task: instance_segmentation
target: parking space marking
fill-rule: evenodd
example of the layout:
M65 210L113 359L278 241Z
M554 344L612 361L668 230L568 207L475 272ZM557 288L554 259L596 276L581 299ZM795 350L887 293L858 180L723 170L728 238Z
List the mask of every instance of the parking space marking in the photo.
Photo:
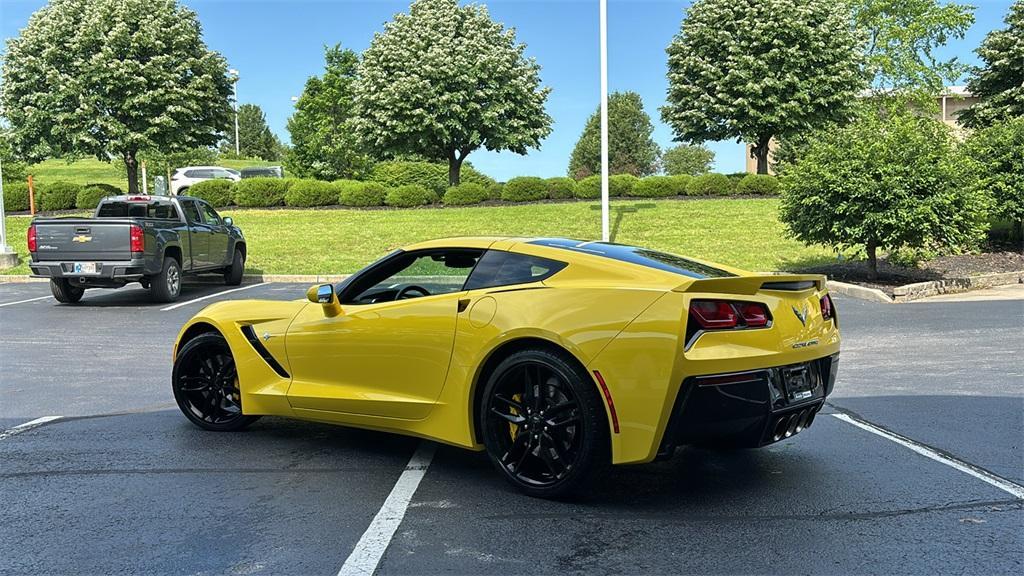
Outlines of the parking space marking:
M1019 499L1024 500L1024 487L1007 479L1001 477L967 462L935 450L911 439L895 433L869 422L843 413L831 414L836 418L894 442L930 459L937 461L985 482L1010 494Z
M401 523L411 500L427 470L437 447L431 442L423 441L418 447L382 506L339 571L337 576L372 576L396 531Z
M4 303L0 304L0 307L10 306L13 305L32 302L45 299L51 298L53 297L49 295L23 300Z
M0 440L2 440L29 430L50 422L61 419L61 416L45 416L13 427L4 431L0 432Z
M258 283L214 293L175 304L167 307L161 308L161 311L169 311L200 301L215 297L221 295L249 289L268 284L265 282Z

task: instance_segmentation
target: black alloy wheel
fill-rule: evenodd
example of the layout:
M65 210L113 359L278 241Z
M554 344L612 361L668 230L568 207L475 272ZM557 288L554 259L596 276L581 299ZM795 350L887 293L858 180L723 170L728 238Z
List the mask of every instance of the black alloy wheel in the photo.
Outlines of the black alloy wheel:
M529 495L548 498L557 498L579 493L584 483L593 479L595 470L608 463L608 438L606 416L592 382L585 371L565 355L545 350L525 350L512 355L500 364L489 379L485 392L481 420L485 446L493 463L513 485Z
M196 425L207 430L222 431L240 430L259 418L244 415L242 410L239 383L234 360L227 342L219 333L207 333L199 336L187 342L178 353L174 365L172 379L174 397L183 414Z

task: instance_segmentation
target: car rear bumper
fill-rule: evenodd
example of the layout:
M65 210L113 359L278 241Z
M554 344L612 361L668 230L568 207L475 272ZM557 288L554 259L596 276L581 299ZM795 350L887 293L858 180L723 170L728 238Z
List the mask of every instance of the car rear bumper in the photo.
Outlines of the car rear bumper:
M39 278L65 278L74 283L84 285L97 285L120 284L141 280L145 274L145 260L141 258L121 261L98 262L100 267L97 273L93 274L74 273L74 261L31 261L29 265L32 272L31 276Z
M834 385L838 367L839 353L806 362L740 372L699 376L687 378L680 388L658 452L659 457L670 456L676 446L690 444L712 444L745 447L758 447L788 438L810 426Z

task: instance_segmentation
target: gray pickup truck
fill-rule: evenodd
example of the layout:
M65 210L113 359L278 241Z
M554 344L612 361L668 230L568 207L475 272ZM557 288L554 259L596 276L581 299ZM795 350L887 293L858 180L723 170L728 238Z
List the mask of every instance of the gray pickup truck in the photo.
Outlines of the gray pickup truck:
M82 298L85 289L93 287L121 287L136 281L149 290L154 301L171 302L179 296L183 274L221 273L229 286L241 284L246 256L245 239L240 229L233 225L231 218L222 218L206 201L185 196L116 196L102 199L93 218L34 218L27 233L32 276L49 278L53 296L62 303L76 303Z

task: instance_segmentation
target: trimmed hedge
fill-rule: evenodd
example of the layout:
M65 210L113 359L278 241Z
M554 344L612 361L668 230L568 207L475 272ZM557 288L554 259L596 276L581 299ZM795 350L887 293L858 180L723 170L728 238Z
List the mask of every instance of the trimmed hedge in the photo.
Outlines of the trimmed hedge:
M679 195L680 196L688 194L689 185L694 177L687 174L668 176L671 180L675 195Z
M77 197L82 189L81 185L76 184L64 181L57 181L48 184L41 188L37 184L36 189L39 196L38 206L41 210L50 211L71 209L75 207Z
M426 205L436 202L438 198L437 194L424 186L413 184L393 188L387 191L385 199L385 204L393 207L410 207Z
M449 188L445 193L442 200L445 205L468 205L477 204L489 199L488 190L483 185L474 183L464 183L457 186Z
M748 174L736 184L736 192L743 194L774 195L778 194L779 184L777 178L771 175L763 174Z
M640 179L631 174L617 174L609 176L609 196L614 197L631 196L634 188Z
M648 176L638 181L632 190L629 196L649 198L659 198L672 196L677 194L676 184L671 176Z
M233 181L226 179L212 179L198 182L189 187L185 192L189 196L202 199L206 201L216 208L226 207L232 205L234 201L233 194Z
M548 197L548 187L545 180L539 177L524 176L514 178L505 184L502 193L502 200L509 202L519 202L536 201L544 199Z
M576 187L576 198L583 199L599 199L601 196L601 174L589 176L578 181Z
M702 196L700 195L728 195L733 193L734 187L733 180L727 176L722 174L712 173L714 174L706 174L694 177L690 182L688 186L687 193L690 195Z
M447 190L449 182L447 164L426 162L386 161L374 165L369 180L381 183L388 188L395 188L407 185L419 185L433 191L439 196ZM467 164L463 164L460 173L460 183L474 183L487 186L494 183L493 179L478 172Z
M553 177L545 180L547 190L548 198L555 199L569 199L575 197L576 181L571 178L565 177Z
M335 204L339 198L339 191L337 187L329 182L312 179L301 179L293 182L288 188L284 198L287 206L294 207L317 207Z
M250 178L238 181L233 186L234 201L241 207L267 207L280 206L284 204L286 194L293 179L265 178Z
M28 187L27 183L17 182L13 183L5 183L3 187L3 200L4 210L12 212L17 211L25 211L29 209L29 200Z
M501 199L502 192L504 188L504 183L497 183L497 182L486 186L489 200L500 201Z
M385 198L387 191L385 187L379 183L375 182L364 182L353 180L341 179L334 182L335 187L338 191L338 200L341 205L355 207L363 207L380 206L384 205Z
M76 198L76 207L80 209L94 210L102 199L108 196L116 196L125 194L120 188L109 184L100 183L91 183L85 185L80 191Z

